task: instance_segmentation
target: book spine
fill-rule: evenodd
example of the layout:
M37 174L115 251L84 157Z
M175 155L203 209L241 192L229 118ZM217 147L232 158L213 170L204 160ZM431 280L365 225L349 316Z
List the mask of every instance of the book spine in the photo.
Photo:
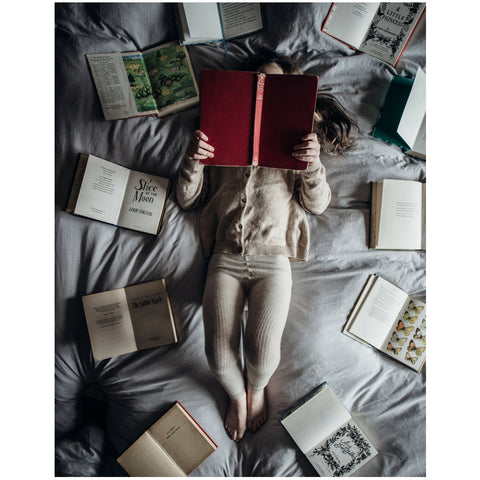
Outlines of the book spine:
M252 163L253 166L257 166L259 161L259 155L260 133L262 111L264 94L265 82L265 74L260 73L257 77L257 83L255 101L255 108L253 130L253 140Z

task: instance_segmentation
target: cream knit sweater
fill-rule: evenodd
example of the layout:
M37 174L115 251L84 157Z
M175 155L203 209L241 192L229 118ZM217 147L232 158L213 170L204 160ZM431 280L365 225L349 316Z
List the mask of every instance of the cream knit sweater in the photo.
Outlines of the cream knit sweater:
M256 256L265 255L285 255L293 261L307 261L310 240L308 224L305 211L317 215L322 214L330 202L331 194L326 178L324 166L320 162L310 165L306 171L298 171L260 167L217 167L205 166L199 162L185 158L180 168L176 191L177 200L181 208L190 210L203 205L200 220L200 234L203 251L207 258L213 253L239 254Z

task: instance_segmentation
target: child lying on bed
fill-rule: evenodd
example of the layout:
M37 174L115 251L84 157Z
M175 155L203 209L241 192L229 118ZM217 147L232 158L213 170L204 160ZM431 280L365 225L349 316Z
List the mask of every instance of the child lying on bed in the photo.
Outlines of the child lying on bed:
M289 310L292 281L290 261L307 261L309 245L309 230L305 211L319 216L328 207L331 195L324 168L320 160L320 151L341 151L353 145L350 136L358 128L353 117L331 95L319 94L315 116L315 132L305 136L292 149L292 156L308 163L308 169L300 171L259 167L206 167L199 161L215 155L214 145L208 144L208 138L202 131L196 131L189 145L180 169L176 190L177 200L183 209L193 209L202 205L200 232L203 250L210 257L203 300L203 313L205 332L205 349L210 367L230 398L230 402L225 419L225 428L234 441L240 441L247 429L254 433L267 419L267 404L266 387L279 363L281 339ZM255 56L247 62L246 70L274 74L291 74L300 72L289 59L276 55ZM241 325L246 300L248 303L248 317L243 338L246 376L243 372L240 349Z

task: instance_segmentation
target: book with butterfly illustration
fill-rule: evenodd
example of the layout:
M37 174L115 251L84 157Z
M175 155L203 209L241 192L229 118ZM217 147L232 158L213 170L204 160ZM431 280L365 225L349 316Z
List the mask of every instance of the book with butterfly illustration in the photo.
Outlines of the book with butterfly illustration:
M320 476L333 477L345 477L349 476L373 458L378 452L326 382L324 382L283 415L280 421L300 449L305 455Z
M397 286L377 275L371 275L359 297L350 316L342 331L346 335L360 342L373 347L418 372L422 369L426 359L426 304L410 296Z

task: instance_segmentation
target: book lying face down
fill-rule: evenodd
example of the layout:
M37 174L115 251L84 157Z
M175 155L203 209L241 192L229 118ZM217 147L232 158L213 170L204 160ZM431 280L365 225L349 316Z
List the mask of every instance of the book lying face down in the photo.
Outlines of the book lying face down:
M214 157L202 161L203 164L221 166L259 166L300 170L306 169L308 164L291 156L294 145L301 143L301 138L313 131L313 121L317 95L318 77L310 75L268 74L249 72L212 70L201 71L200 91L200 129L209 137L209 144L215 148Z

